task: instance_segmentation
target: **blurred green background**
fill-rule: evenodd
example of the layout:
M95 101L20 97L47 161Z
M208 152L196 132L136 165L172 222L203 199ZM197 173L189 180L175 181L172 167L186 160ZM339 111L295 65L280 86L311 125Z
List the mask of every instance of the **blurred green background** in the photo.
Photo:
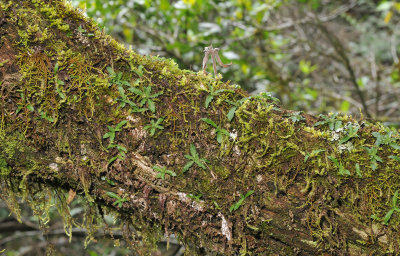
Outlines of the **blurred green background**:
M358 118L361 114L365 117L381 121L390 126L399 127L400 123L400 65L398 56L399 46L400 3L393 1L355 0L241 0L219 1L191 0L72 0L73 4L95 20L106 32L135 51L147 55L156 55L174 59L182 69L197 71L201 69L204 48L212 43L214 47L220 47L220 55L224 64L232 61L233 65L228 68L218 68L224 80L229 80L254 94L263 91L268 91L281 100L282 107L312 114L325 114L329 112L339 112L348 113ZM62 224L54 208L46 237L42 237L37 218L30 218L32 210L22 205L25 217L19 225L0 201L0 248L6 248L5 255L44 255L47 250L54 249L57 255L135 255L122 247L114 247L113 243L100 232L97 240L84 249L84 232L74 228L72 244L63 232ZM170 250L165 250L166 241L159 243L160 249L153 255L182 255L183 250L172 238ZM84 210L76 199L70 207L76 219L84 218ZM109 225L113 225L113 220L109 216ZM212 72L210 62L208 71ZM114 231L118 238L118 230Z

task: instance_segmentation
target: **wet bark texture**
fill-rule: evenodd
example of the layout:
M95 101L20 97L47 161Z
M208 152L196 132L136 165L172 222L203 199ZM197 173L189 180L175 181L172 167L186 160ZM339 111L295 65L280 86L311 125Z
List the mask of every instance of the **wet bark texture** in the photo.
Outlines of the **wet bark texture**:
M49 197L53 198L63 215L67 233L73 222L67 207L76 192L87 203L86 218L81 225L88 228L89 240L96 223L102 223L104 213L114 213L120 221L127 241L139 254L148 254L158 238L174 234L186 245L188 254L261 255L377 255L400 254L399 217L396 193L400 187L398 133L381 125L353 119L344 115L313 116L286 110L277 105L275 99L265 94L250 97L240 88L203 74L179 69L172 60L149 56L142 56L128 50L98 29L95 24L70 6L58 0L28 0L12 1L0 0L0 171L1 197L18 216L17 196L31 203L38 217L48 212ZM131 235L134 228L138 241Z

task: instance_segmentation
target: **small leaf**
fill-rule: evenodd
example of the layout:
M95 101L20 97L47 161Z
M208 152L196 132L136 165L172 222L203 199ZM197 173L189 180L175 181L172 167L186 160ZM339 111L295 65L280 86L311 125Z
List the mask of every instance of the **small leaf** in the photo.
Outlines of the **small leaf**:
M386 226L387 225L394 211L393 207L392 210L391 208L385 216L383 220L383 222Z
M28 106L27 104L27 109L32 112L34 112L34 108L30 103Z
M205 118L200 119L210 125L211 125L216 128L218 127L211 119Z
M147 102L148 104L149 109L153 114L155 111L155 104L152 100L148 100Z
M205 108L209 108L208 107L214 96L210 95L208 95L205 102Z
M184 173L193 165L194 161L189 161L183 168L183 173Z
M229 110L229 111L227 115L228 121L231 121L233 118L237 109L237 107L235 106L233 107Z

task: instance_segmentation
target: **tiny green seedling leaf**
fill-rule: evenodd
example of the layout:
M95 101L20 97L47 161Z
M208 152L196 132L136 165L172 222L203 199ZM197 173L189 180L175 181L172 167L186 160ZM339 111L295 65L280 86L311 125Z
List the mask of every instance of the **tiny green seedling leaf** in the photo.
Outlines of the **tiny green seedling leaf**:
M166 170L168 169L165 167L160 167L155 165L154 167L153 165L153 169L158 172L156 176L156 178L161 178L163 181L165 178L165 174L167 174L173 177L177 176L176 175L176 173L170 170Z
M146 130L150 129L150 135L153 136L154 136L154 135L156 131L156 129L158 129L163 130L164 128L161 124L164 119L165 118L159 118L156 122L152 119L150 124L145 126L144 127L145 131Z
M214 88L212 84L209 87L209 95L207 95L205 103L205 108L208 108L209 106L209 105L215 96L217 96L222 92L227 91L224 89L214 90Z
M315 150L314 150L310 153L306 153L304 160L305 163L310 157L318 156L317 155L321 152L323 152L327 150L321 149L317 149Z
M113 143L115 138L116 132L121 131L121 129L128 121L126 120L124 120L122 121L116 125L116 127L114 128L110 126L107 126L109 130L110 131L103 135L103 139L109 138L111 144Z
M158 97L158 96L163 94L163 92L161 92L153 94L151 93L152 89L151 85L148 85L150 86L144 88L143 91L137 88L133 87L128 88L128 90L137 95L141 97L141 100L139 104L140 107L144 106L146 104L151 112L155 113L155 104L153 100L153 99Z
M339 162L336 158L332 156L328 156L328 157L335 165L338 169L338 174L343 176L347 175L351 175L350 171L347 169L345 169L343 165L339 163Z
M357 132L359 128L359 126L355 125L357 126L349 125L347 132L347 133L339 142L339 144L342 144L346 142L352 138L357 137L358 137Z
M245 199L254 193L254 190L252 190L248 191L245 195L241 194L240 196L240 199L229 208L230 212L237 210L243 203Z
M201 120L212 126L216 129L216 134L218 143L222 144L223 135L229 136L229 132L225 129L221 128L218 126L211 120L207 118L202 118Z
M117 200L112 204L114 205L118 205L119 208L121 208L124 202L128 201L127 199L123 198L122 198L118 195L112 192L106 192L106 196L107 194L108 196L113 198Z
M183 173L184 173L195 163L200 167L203 169L206 169L205 162L206 164L207 160L203 158L200 158L198 154L194 145L192 143L190 146L190 151L191 155L185 155L185 159L186 158L190 160L183 168Z
M202 194L197 195L191 194L187 194L187 198L188 197L195 200L196 201L200 201L200 199L202 196Z
M398 195L399 191L397 190L394 194L392 198L392 208L388 211L383 220L383 223L386 225L388 225L389 222L391 217L395 211L398 212L400 212L400 208L397 205Z

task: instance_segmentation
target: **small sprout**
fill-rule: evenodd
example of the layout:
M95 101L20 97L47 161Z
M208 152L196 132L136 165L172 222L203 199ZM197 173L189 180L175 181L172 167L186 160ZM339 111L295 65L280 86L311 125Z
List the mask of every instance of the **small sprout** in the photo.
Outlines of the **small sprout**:
M86 32L85 28L84 30L80 24L77 30L77 31L81 33L85 33Z
M378 132L373 132L372 134L376 139L375 145L377 146L382 145L388 145L397 150L400 150L400 146L396 143L397 138L392 137L392 131L389 131L389 132L385 134L381 134Z
M214 202L213 200L214 206L215 204L215 209L219 210L222 209L215 200Z
M358 177L362 178L363 176L361 173L360 167L358 163L356 163L355 167L356 173Z
M115 161L117 159L124 160L126 156L127 150L124 146L119 145L115 144L110 144L107 148L107 149L112 148L117 148L117 149L119 153L118 155L113 157L109 160L108 165L109 165Z
M212 100L213 100L214 96L218 96L220 92L228 91L224 89L221 89L214 91L214 88L212 84L210 84L209 89L210 90L209 94L206 98L205 104L205 108L208 108L209 105Z
M315 150L314 150L310 153L306 153L304 160L304 164L309 158L316 156L321 152L327 151L323 149L317 149Z
M114 141L116 133L117 132L121 131L123 126L129 121L126 120L124 120L122 121L116 125L116 127L114 128L110 126L107 126L109 130L110 131L105 134L104 133L103 139L109 138L110 139L110 143L111 145Z
M156 94L151 94L152 88L150 85L147 87L145 87L143 91L137 88L133 87L128 88L128 90L135 94L139 95L142 98L139 104L140 107L144 106L146 103L150 111L154 113L155 111L155 104L153 100L153 99L158 97L158 96L163 94L163 92L155 93Z
M154 136L154 135L156 131L156 129L158 129L163 130L164 128L161 124L164 118L159 118L155 123L153 119L152 119L150 124L145 126L144 127L145 130L150 129L150 135L153 136Z
M107 176L102 176L101 179L102 180L104 181L105 180L109 185L114 186L115 186L115 182L107 178L105 177Z
M116 194L112 192L106 192L106 193L108 196L113 198L117 200L112 204L114 205L118 205L119 208L121 208L123 204L123 203L129 201L125 198L122 198Z
M153 169L158 172L156 176L156 178L161 178L163 181L165 178L165 174L167 174L173 177L177 176L176 175L176 173L170 170L166 170L168 169L165 167L153 166Z
M140 77L144 76L143 75L143 66L141 65L140 64L138 68L132 68L131 66L131 70L132 70Z
M332 156L328 156L328 157L335 165L339 170L338 169L338 174L342 176L349 175L351 175L350 171L347 169L345 169L343 165L339 163L337 159L336 158Z
M202 118L201 120L212 126L216 129L217 140L220 144L222 143L222 139L223 135L229 136L229 132L226 130L222 128L221 128L214 123L211 119L206 118Z
M383 223L386 225L388 225L389 222L391 217L395 211L398 212L400 212L400 208L397 206L398 194L399 191L397 190L394 194L393 198L392 199L392 208L388 211L383 220Z
M186 158L190 160L183 168L183 173L184 173L195 163L200 167L203 169L206 169L205 162L206 164L207 160L203 158L200 158L198 154L194 145L192 143L190 146L190 151L191 155L185 155L185 159Z
M128 99L125 93L125 90L121 84L119 87L118 85L118 89L120 96L121 97L116 100L120 101L120 107L123 108L124 108L126 104L133 108L137 107L135 103Z
M357 132L359 128L359 126L353 126L351 123L348 127L347 134L346 136L342 138L339 142L339 144L342 144L346 142L352 138L354 137L358 137Z
M289 118L293 123L294 123L305 120L305 118L301 115L301 111L296 112L292 113L291 114Z
M399 162L400 162L400 157L398 156L392 155L388 157L392 159L393 159Z
M243 203L244 200L255 192L253 191L255 190L251 190L249 191L244 195L242 194L241 193L239 201L233 204L229 209L230 212L237 210Z
M191 194L187 194L187 198L188 197L196 201L200 201L200 199L202 196L202 194L197 195Z
M228 100L224 100L228 103L234 106L233 107L232 106L228 112L227 117L227 118L229 122L234 118L236 111L239 107L239 106L243 104L243 102L247 99L245 98L244 98L240 100L236 102L235 102Z
M110 86L112 86L114 84L118 86L124 86L122 85L129 86L130 86L130 83L128 81L122 80L122 72L115 73L115 72L111 67L107 67L107 70L110 76L109 85Z
M30 103L28 106L27 104L27 109L32 112L34 112L34 108Z
M342 121L336 119L337 115L337 113L334 113L334 114L327 116L323 115L319 115L325 120L317 122L312 126L319 126L323 125L328 124L329 127L331 131L334 130L334 131L338 131L342 126Z
M370 148L368 147L364 147L364 148L368 153L370 157L371 165L372 170L376 170L377 166L377 162L383 162L383 161L380 157L376 155L378 152L378 147L374 146Z
M46 112L40 110L40 114L39 112L41 118L46 120L50 122L54 122L54 118L52 117L47 116Z

